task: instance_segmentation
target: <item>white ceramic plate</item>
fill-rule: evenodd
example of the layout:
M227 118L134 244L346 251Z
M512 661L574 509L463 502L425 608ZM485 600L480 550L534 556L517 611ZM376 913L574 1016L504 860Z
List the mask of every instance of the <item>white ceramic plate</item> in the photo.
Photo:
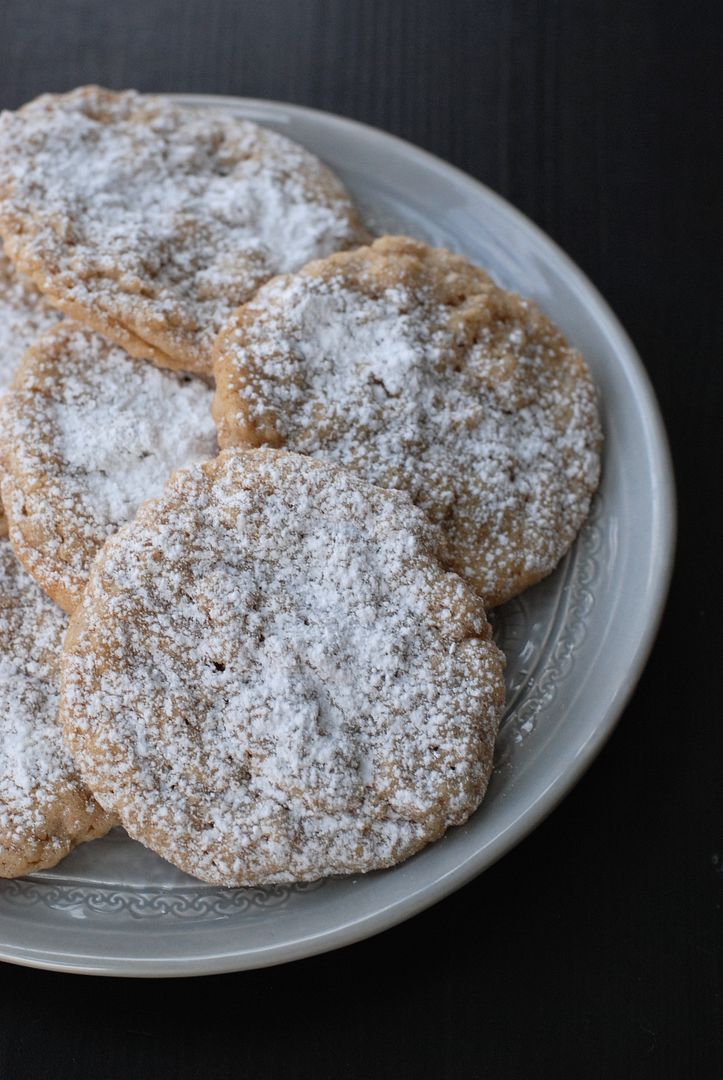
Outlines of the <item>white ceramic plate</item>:
M398 868L351 879L334 879L308 886L228 890L207 887L174 869L117 830L105 839L79 848L55 870L0 884L0 959L65 971L142 976L186 975L229 971L280 963L345 945L392 926L441 899L489 866L538 824L580 777L610 733L641 672L656 631L668 585L674 539L674 491L666 439L654 396L632 345L602 298L569 259L537 228L495 194L443 162L391 136L341 118L301 108L259 101L193 96L182 99L197 106L221 104L292 137L328 162L350 189L374 229L407 233L462 252L492 272L501 283L534 298L585 354L600 390L606 438L602 487L591 516L570 554L552 577L498 612L497 636L508 657L509 702L499 741L496 767L487 798L470 821Z

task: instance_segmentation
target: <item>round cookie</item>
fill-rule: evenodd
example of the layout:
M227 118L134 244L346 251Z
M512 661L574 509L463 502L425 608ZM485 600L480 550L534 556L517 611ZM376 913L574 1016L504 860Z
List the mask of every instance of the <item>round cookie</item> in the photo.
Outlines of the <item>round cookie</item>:
M1 489L15 552L44 590L69 613L74 609L85 585L91 562L106 539L134 514L140 502L159 493L174 469L216 455L216 433L211 414L212 391L204 381L192 375L162 370L132 357L100 335L72 321L65 320L44 334L27 352L10 390L0 402L0 441Z
M165 99L89 86L61 95L46 95L0 118L0 230L9 256L61 310L121 344L132 355L150 359L163 366L210 374L212 339L229 313L274 274L298 268L310 259L363 242L366 237L344 187L318 159L288 139L221 109L187 107Z
M463 258L402 237L385 237L358 251L335 255L268 283L231 319L217 341L215 413L221 447L272 445L333 461L384 487L403 489L443 529L446 539L445 562L473 585L491 606L504 602L551 571L572 542L586 514L598 482L601 435L594 388L582 357L533 303L505 291Z
M115 822L98 805L80 779L64 742L58 717L59 661L67 618L38 587L17 562L7 540L0 540L0 877L14 877L53 866L81 842L103 835Z
M435 555L436 531L403 493L383 491L338 468L300 456L268 450L223 452L215 461L177 472L160 499L148 503L107 544L95 564L82 602L71 620L64 653L61 697L65 735L84 776L103 803L117 812L129 833L182 869L208 882L231 886L310 880L331 874L365 872L398 863L472 814L485 792L504 693L502 655L493 643L481 600L455 575L444 571Z
M9 386L15 370L25 350L40 333L59 320L61 316L36 289L31 283L19 277L0 245L0 397ZM7 524L0 501L0 536L7 535Z

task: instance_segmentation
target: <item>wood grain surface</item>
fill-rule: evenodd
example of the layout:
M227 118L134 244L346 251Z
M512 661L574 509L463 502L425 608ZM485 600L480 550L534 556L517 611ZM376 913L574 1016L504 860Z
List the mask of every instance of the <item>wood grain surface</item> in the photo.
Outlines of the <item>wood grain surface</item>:
M356 117L409 139L473 174L507 197L552 236L593 279L633 337L659 396L670 435L679 489L680 528L677 566L669 605L653 657L620 725L598 761L560 808L517 849L465 889L405 925L348 949L282 968L202 980L137 983L63 976L0 965L0 1080L79 1078L375 1077L504 1078L702 1078L722 1076L720 970L723 879L723 747L720 680L721 303L720 124L720 40L712 1L682 6L661 0L244 0L64 0L4 0L0 6L0 107L13 108L37 94L95 81L114 87L235 94L292 101Z

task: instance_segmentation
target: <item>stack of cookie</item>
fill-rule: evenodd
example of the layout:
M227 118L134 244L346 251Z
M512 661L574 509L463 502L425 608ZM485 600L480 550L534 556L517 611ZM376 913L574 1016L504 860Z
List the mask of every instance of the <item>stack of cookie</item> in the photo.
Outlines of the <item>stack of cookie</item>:
M283 137L223 111L182 107L164 99L85 88L60 96L47 96L0 120L0 413L0 490L10 538L0 540L0 877L53 865L73 847L116 824L176 865L205 881L230 886L307 880L392 866L467 819L485 795L504 697L503 658L492 641L486 613L549 573L575 538L598 482L600 435L594 389L582 358L535 305L503 290L465 259L404 237L369 238L340 182L312 155Z

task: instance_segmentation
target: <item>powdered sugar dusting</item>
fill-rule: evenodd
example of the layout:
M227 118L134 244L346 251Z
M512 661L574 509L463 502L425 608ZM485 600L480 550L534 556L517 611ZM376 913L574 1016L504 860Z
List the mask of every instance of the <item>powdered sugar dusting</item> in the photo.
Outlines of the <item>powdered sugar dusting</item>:
M88 828L92 813L101 813L80 781L71 758L64 745L57 714L59 690L59 660L67 617L47 598L17 562L7 541L0 539L0 876L14 875L38 864L53 865ZM73 813L74 802L80 811Z
M0 395L9 387L15 370L28 346L46 329L58 321L61 316L42 296L29 281L24 280L16 272L0 246Z
M231 321L218 343L216 411L222 445L270 444L337 462L381 486L404 489L446 531L449 564L469 579L491 603L500 603L552 570L583 522L598 480L600 431L594 389L582 360L534 305L496 287L487 276L455 256L403 238L386 238L365 249L313 264L296 274L269 282Z
M71 627L64 662L63 703L66 731L83 773L105 803L118 811L129 832L184 869L208 881L231 885L314 879L327 874L364 871L398 862L469 815L481 800L488 778L503 695L501 655L491 641L482 604L458 577L443 571L433 553L439 536L404 494L380 491L346 473L295 455L262 451L255 453L228 452L207 465L177 472L160 501L148 504L105 547Z
M132 517L141 501L159 494L174 468L212 457L216 452L216 434L210 410L212 391L201 379L162 370L132 358L97 334L68 320L39 340L27 356L13 389L0 406L0 449L8 474L4 486L13 542L28 567L52 593L58 588L71 599L63 605L72 607L86 579L89 566L98 548L120 525Z
M365 236L342 184L311 154L286 138L222 110L182 107L162 98L85 87L66 95L41 97L14 114L0 116L0 227L9 252L60 307L119 341L134 354L195 371L209 371L211 341L228 314L274 273L298 268L312 258L361 243Z

